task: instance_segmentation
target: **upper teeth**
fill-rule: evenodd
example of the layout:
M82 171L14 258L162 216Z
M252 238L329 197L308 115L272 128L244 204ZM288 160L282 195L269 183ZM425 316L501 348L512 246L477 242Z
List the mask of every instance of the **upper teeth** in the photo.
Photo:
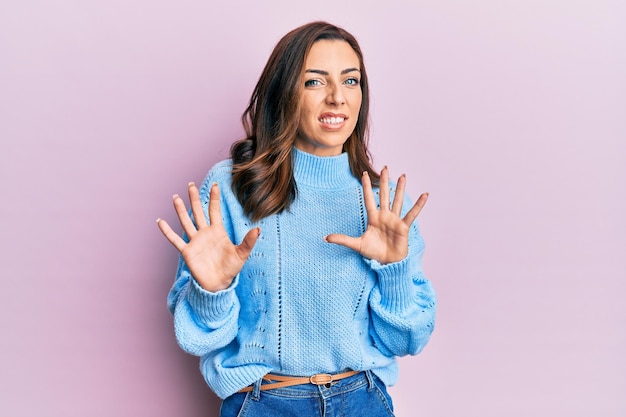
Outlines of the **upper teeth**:
M341 123L345 120L344 119L343 117L325 117L327 118L322 118L321 121L326 124L336 124Z

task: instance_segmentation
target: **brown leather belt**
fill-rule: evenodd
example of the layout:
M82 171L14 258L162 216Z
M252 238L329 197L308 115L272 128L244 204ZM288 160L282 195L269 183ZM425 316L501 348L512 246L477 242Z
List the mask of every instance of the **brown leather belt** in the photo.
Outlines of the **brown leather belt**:
M280 381L278 382L273 382L265 384L261 384L260 389L262 391L306 384L321 385L327 385L333 382L353 376L361 372L359 371L350 371L334 375L328 374L316 374L309 377L297 377L268 374L263 377L263 380L270 381ZM249 386L238 391L239 393L252 392L255 386Z

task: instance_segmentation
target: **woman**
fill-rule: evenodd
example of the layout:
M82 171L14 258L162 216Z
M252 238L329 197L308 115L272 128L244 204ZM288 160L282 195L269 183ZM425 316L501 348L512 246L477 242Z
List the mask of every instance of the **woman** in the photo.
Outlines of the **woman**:
M214 166L199 189L191 182L188 189L193 221L180 197L174 195L174 206L187 239L180 238L164 220L157 220L159 228L181 254L176 280L168 299L179 344L185 351L201 357L201 370L209 386L222 399L221 416L325 416L344 415L393 416L393 407L385 387L396 382L398 371L395 357L422 351L434 327L435 300L431 285L422 275L421 258L424 244L414 221L428 198L423 193L413 206L404 195L406 179L403 174L391 190L386 166L379 176L371 165L366 141L369 103L368 83L361 50L354 37L342 29L324 22L314 22L293 30L279 41L268 61L242 119L248 137L232 145L231 158Z

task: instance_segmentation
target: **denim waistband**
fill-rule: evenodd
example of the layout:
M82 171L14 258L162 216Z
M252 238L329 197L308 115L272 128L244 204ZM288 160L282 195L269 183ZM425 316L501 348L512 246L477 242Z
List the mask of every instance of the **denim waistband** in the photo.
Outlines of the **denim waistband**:
M297 398L304 398L317 397L321 396L326 398L355 390L367 385L369 389L373 388L375 383L374 380L375 376L372 372L368 370L346 378L327 384L320 385L306 384L290 386L290 387L279 388L263 391L263 395L270 395ZM260 379L253 384L252 396L258 398L261 394L260 386L268 380Z

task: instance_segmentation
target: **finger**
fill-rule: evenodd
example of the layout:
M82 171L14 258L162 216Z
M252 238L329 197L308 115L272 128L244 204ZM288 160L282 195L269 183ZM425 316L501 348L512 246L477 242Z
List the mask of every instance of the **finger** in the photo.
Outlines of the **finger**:
M406 175L402 174L398 180L396 187L396 190L393 202L392 212L399 216L400 216L404 199L405 188L406 184Z
M373 212L376 211L376 202L374 196L373 190L372 189L371 180L367 171L365 171L362 176L362 184L364 196L364 200L367 213L370 218L373 216Z
M182 227L187 236L192 237L197 231L196 227L190 217L188 212L182 199L178 194L173 194L173 201L174 207Z
M361 242L360 238L356 238L348 236L344 234L330 234L323 239L327 242L340 245L351 249L355 251L359 252L361 248Z
M207 226L207 223L202 206L198 190L194 182L189 182L188 187L188 191L191 208L197 229Z
M390 200L389 181L388 166L384 166L381 172L380 183L380 210L389 210L390 206Z
M221 225L222 221L220 205L220 193L218 183L214 182L211 187L210 192L209 206L208 211L210 223L216 225Z
M241 259L247 259L256 243L261 231L259 227L257 227L250 230L245 236L241 244L236 247L236 249Z
M187 243L175 232L173 230L166 221L161 219L157 219L157 224L160 230L167 240L180 252L182 252L182 250Z
M428 199L429 193L422 193L416 202L406 215L403 220L407 225L411 225L421 211Z

